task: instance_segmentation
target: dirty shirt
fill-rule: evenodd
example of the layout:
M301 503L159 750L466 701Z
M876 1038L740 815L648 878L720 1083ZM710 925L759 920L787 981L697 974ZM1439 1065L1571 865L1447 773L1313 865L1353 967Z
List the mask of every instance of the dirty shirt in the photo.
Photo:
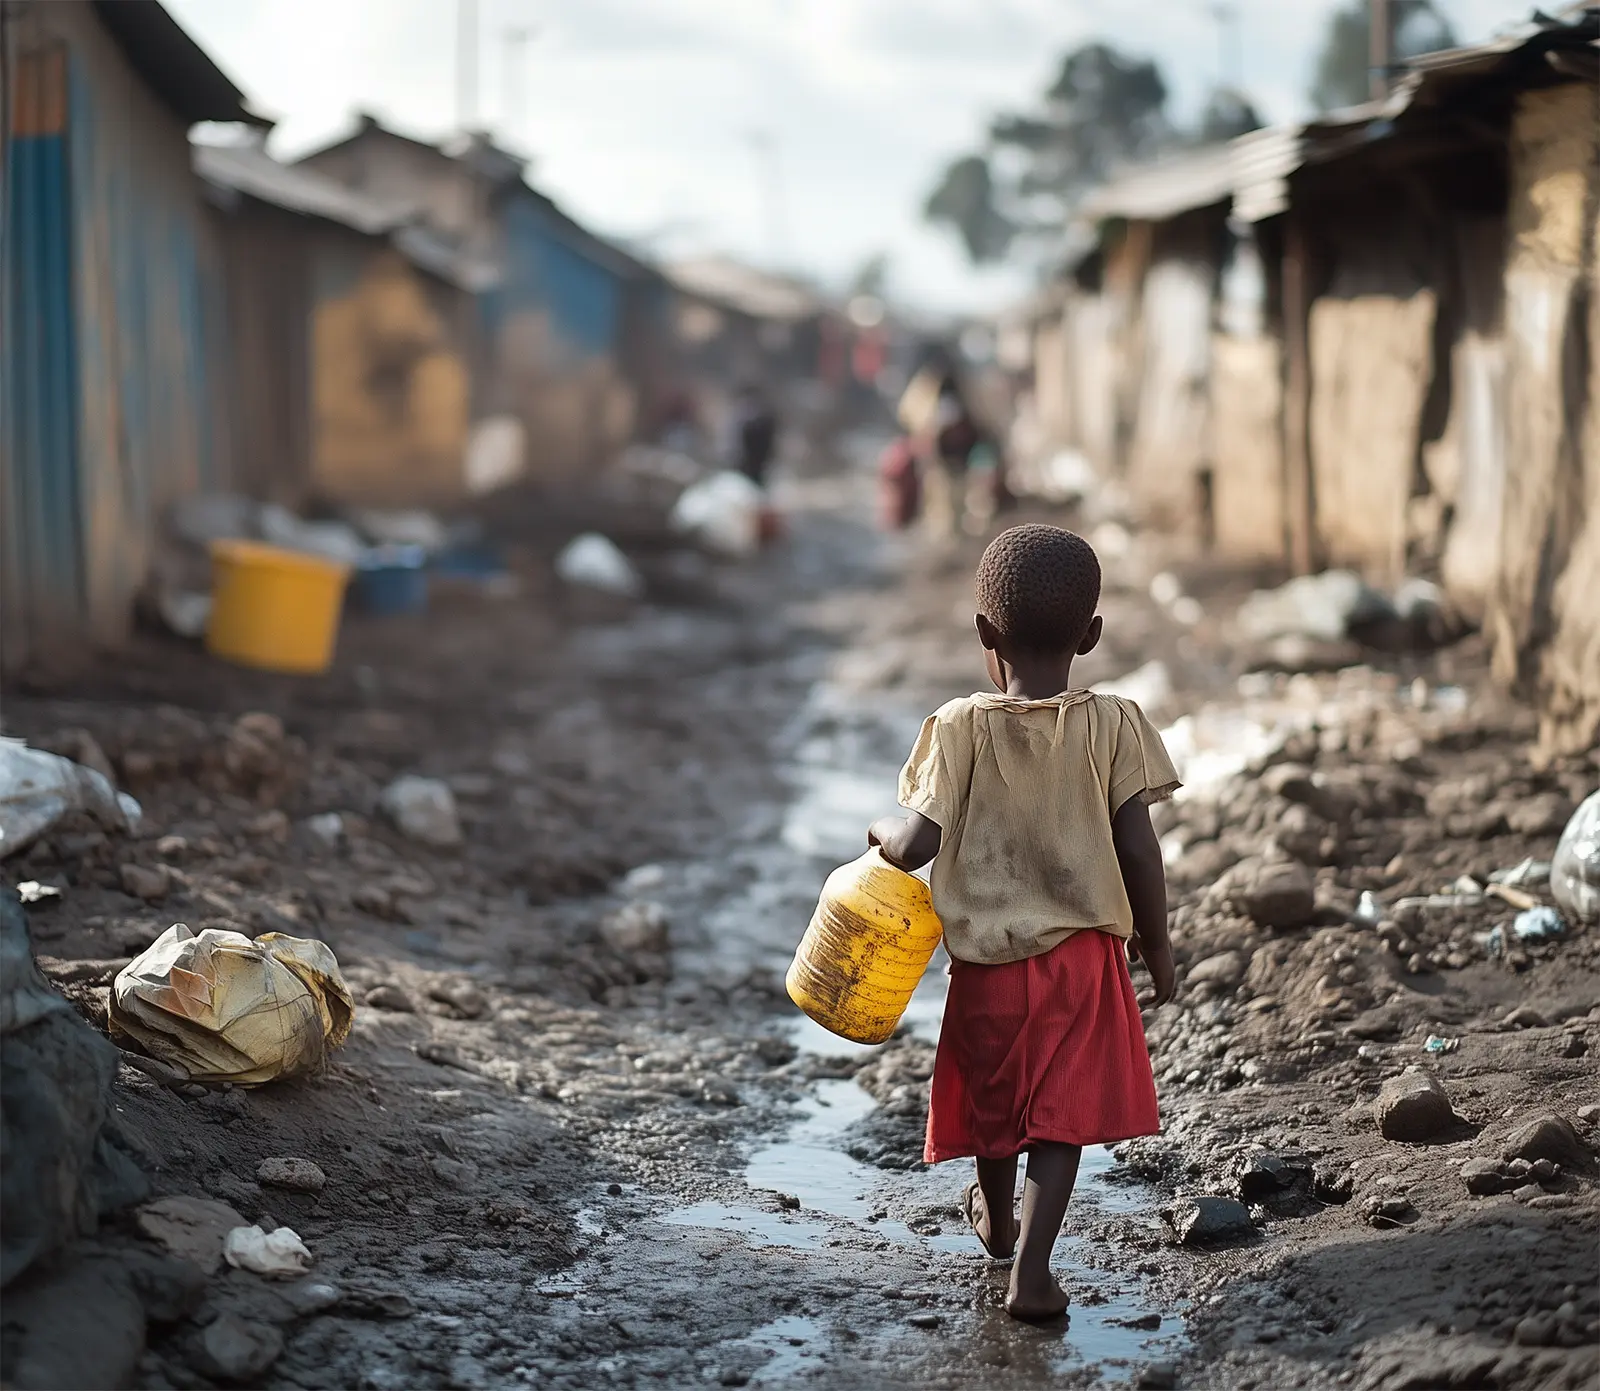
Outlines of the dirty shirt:
M1111 817L1132 796L1149 803L1169 797L1181 783L1159 735L1136 702L1078 690L1042 701L981 694L949 702L927 719L900 777L899 802L939 824L943 837L931 874L932 902L943 924L946 948L956 960L981 964L1007 963L1043 954L1076 932L1093 928L1124 938L1132 935L1132 912L1113 845Z

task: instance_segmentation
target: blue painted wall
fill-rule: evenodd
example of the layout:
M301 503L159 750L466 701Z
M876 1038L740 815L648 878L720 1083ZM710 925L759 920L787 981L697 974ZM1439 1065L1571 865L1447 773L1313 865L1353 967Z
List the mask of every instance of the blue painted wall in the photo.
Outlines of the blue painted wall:
M544 309L562 344L584 356L609 355L616 347L623 290L616 274L584 252L580 240L532 197L512 196L503 214L504 252L501 284L486 297L484 312L491 335L497 333L508 316L529 309Z

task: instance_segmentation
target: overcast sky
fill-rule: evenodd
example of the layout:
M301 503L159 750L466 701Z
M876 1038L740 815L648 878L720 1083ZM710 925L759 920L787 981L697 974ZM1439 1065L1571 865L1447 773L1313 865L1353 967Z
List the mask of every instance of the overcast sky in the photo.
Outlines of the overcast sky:
M931 309L989 308L1018 292L1015 275L972 272L947 234L921 224L920 204L945 161L975 145L991 113L1026 103L1050 81L1064 51L1094 36L1157 59L1168 80L1177 117L1191 117L1222 72L1218 28L1211 0L477 0L480 40L478 116L507 143L533 156L532 181L599 232L651 239L661 255L724 251L840 282L876 251L889 254L893 293ZM360 108L423 138L448 134L456 120L456 0L165 0L171 10L260 108L280 121L271 149L288 157L341 134ZM1333 0L1235 0L1243 85L1269 121L1304 115L1313 58ZM1463 42L1477 41L1529 13L1517 0L1438 0ZM506 34L531 30L517 63L509 64ZM508 101L508 69L514 67L521 95Z

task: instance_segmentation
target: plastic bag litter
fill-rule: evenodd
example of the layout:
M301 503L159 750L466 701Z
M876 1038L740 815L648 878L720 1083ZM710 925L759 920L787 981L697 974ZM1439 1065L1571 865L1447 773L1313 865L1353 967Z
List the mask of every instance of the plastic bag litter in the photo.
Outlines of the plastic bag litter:
M86 813L106 829L126 832L136 829L141 816L139 804L131 797L117 792L102 774L63 757L27 747L22 740L0 738L0 860L27 847L72 812Z
M183 923L174 924L115 977L109 1011L111 1036L202 1081L254 1085L311 1071L348 1037L355 1004L333 953L323 942L269 933L253 940L233 931L210 928L196 934Z
M1314 640L1333 642L1345 638L1355 626L1394 616L1394 608L1388 599L1350 571L1334 570L1295 578L1276 589L1254 592L1239 608L1235 621L1241 635L1248 640L1263 642L1290 635L1301 635Z
M455 798L450 786L442 780L404 774L386 787L379 800L380 808L402 834L421 843L443 848L460 845L462 837Z
M1559 912L1545 904L1520 912L1512 922L1513 933L1519 941L1543 942L1557 939L1565 935L1567 925Z
M589 532L576 537L560 552L555 564L557 576L570 585L631 598L640 597L644 587L638 571L615 544L599 533Z
M1558 842L1550 869L1550 891L1559 907L1572 919L1585 923L1600 923L1600 791L1596 791L1583 801L1570 818Z
M685 489L672 510L669 521L675 531L692 537L709 549L728 556L742 557L754 554L761 544L764 498L761 488L741 474L723 470Z
M353 565L359 561L368 547L352 527L341 522L312 522L303 520L286 508L275 504L261 506L257 519L262 539L268 543L288 550L321 556L337 562Z
M228 1265L269 1277L292 1278L304 1274L314 1258L297 1233L287 1227L280 1227L269 1233L259 1226L240 1226L230 1230L225 1239L223 1254Z

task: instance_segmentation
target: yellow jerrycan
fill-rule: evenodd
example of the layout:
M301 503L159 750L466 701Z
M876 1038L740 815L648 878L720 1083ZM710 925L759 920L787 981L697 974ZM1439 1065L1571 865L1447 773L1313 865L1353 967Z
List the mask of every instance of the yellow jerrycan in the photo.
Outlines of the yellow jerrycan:
M807 1015L833 1033L862 1044L878 1044L892 1036L943 933L926 883L888 863L876 846L860 858L835 870L826 880L820 901L786 976L789 997Z

